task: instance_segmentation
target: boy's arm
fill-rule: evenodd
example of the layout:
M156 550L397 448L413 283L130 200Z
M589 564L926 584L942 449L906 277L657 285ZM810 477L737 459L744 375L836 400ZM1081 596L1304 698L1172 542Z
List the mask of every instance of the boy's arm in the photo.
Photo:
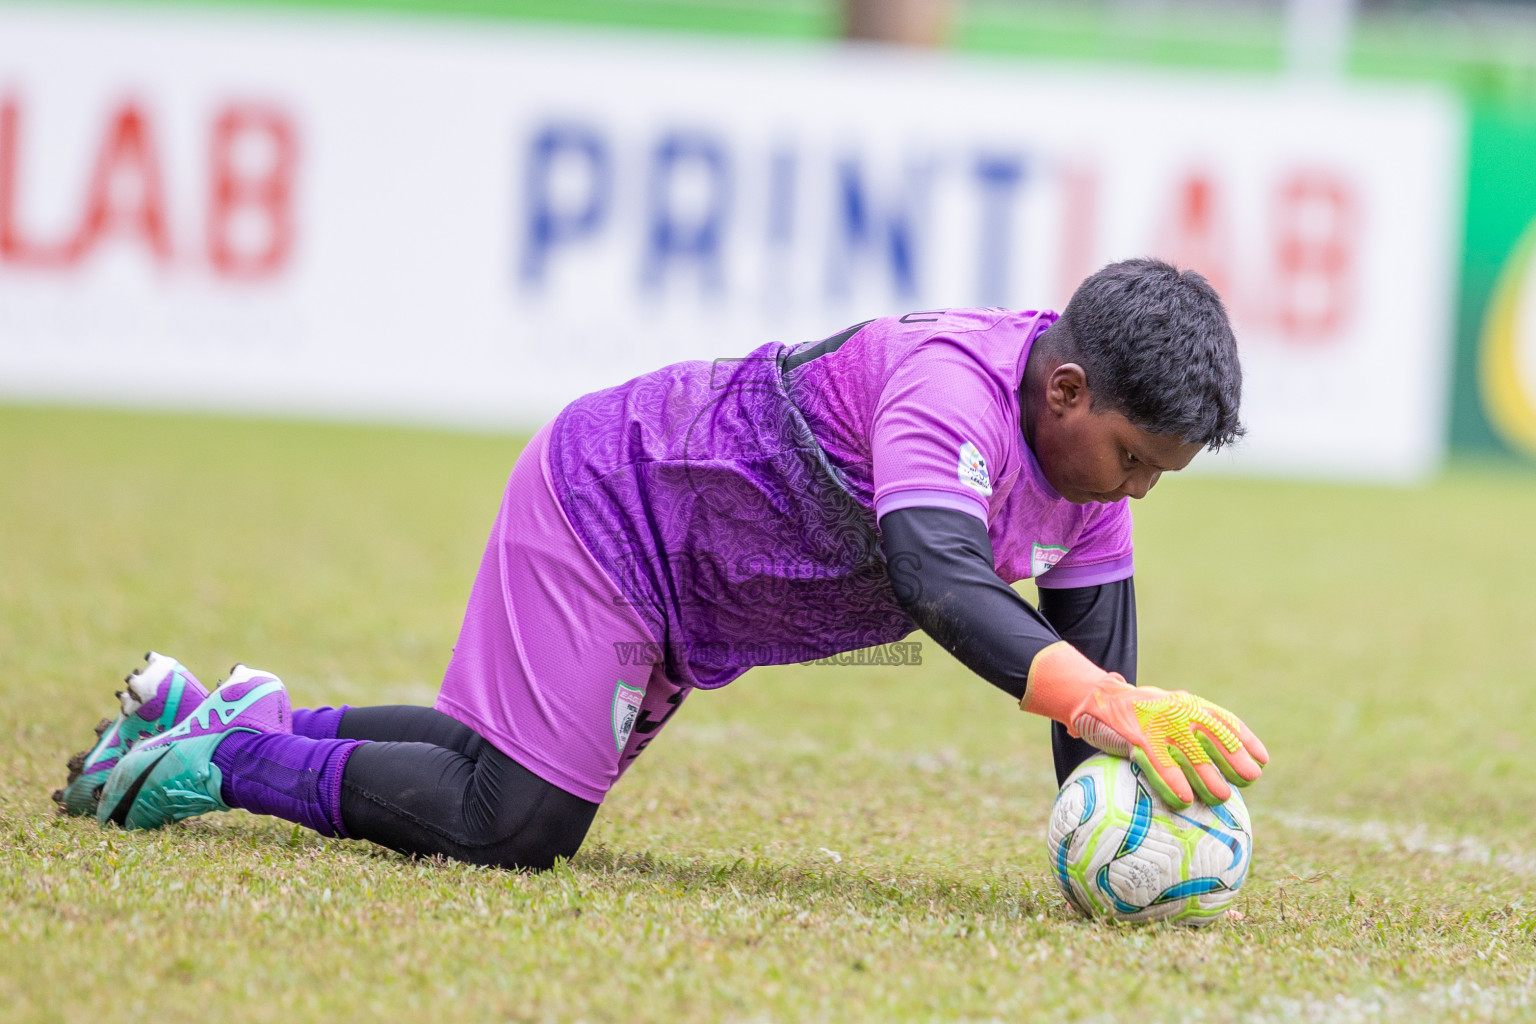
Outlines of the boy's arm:
M1039 591L1039 611L1062 638L1074 646L1096 665L1111 673L1117 673L1134 687L1137 679L1137 613L1133 578L1095 586L1059 589L1042 587ZM1052 722L1052 745L1058 784L1062 784L1075 768L1099 750L1082 739L1071 736L1063 723Z
M1021 700L1021 707L1064 724L1070 737L1084 737L1095 746L1136 759L1147 779L1171 805L1186 806L1197 796L1209 804L1229 798L1228 782L1241 786L1257 779L1268 756L1260 742L1235 715L1185 692L1131 687L1120 674L1106 671L1058 636L1048 621L996 576L990 542L981 519L951 509L918 507L894 510L880 519L882 543L896 596L915 622L973 671Z
M992 549L984 522L974 516L947 508L914 507L889 512L880 519L882 546L898 601L923 630L970 669L1017 700L1024 699L1032 660L1045 648L1062 640L1044 617L996 574Z

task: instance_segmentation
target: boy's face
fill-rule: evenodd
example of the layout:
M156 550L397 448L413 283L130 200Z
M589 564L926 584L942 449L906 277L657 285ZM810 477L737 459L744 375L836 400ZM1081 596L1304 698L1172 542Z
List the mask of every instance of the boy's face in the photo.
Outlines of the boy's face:
M1031 444L1042 470L1051 486L1068 501L1081 504L1145 497L1163 473L1185 468L1202 448L1201 444L1185 442L1180 437L1155 434L1135 426L1121 413L1106 409L1094 411L1084 372L1076 363L1065 363L1053 368L1046 382L1044 399L1034 420Z

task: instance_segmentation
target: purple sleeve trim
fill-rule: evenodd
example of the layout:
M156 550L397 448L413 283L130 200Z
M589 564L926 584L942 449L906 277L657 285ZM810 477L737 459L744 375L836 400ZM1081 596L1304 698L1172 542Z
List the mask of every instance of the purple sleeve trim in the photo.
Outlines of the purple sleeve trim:
M988 519L988 506L979 496L973 497L953 491L929 489L905 489L890 492L878 498L876 502L877 520L892 512L912 507L936 507L961 512L975 517L986 523Z
M1111 561L1079 566L1054 567L1035 579L1035 586L1050 589L1063 589L1096 586L1131 578L1134 574L1134 559L1132 554L1128 553Z

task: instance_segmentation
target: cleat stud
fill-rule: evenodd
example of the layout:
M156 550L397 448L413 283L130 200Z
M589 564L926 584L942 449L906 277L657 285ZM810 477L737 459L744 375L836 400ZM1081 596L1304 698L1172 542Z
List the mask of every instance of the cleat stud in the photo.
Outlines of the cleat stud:
M82 772L88 751L83 751L74 754L67 761L67 768L71 774L71 780Z
M103 735L108 728L112 726L112 720L107 718L102 718L95 727L95 732L98 738Z
M145 655L143 660L147 663L152 659L154 651L146 651Z
M53 801L62 806L65 801L63 789L55 789L51 795Z

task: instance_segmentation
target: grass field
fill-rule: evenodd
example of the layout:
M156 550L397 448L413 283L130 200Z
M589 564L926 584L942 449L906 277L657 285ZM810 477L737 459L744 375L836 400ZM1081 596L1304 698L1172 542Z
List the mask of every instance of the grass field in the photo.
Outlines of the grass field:
M1517 1021L1536 1017L1536 843L1530 761L1536 747L1536 476L1463 468L1420 490L1170 478L1137 511L1144 681L1190 688L1238 710L1266 740L1275 762L1250 797L1260 845L1237 920L1202 933L1081 924L1048 879L1041 838L1054 790L1045 728L928 644L922 667L760 670L721 692L697 695L609 798L584 849L571 866L538 876L407 860L361 843L330 841L242 811L135 835L55 817L48 793L147 646L177 655L211 682L239 658L280 673L299 703L430 701L517 443L514 438L0 407L0 695L8 712L0 789L0 1020L11 1021L981 1021Z

